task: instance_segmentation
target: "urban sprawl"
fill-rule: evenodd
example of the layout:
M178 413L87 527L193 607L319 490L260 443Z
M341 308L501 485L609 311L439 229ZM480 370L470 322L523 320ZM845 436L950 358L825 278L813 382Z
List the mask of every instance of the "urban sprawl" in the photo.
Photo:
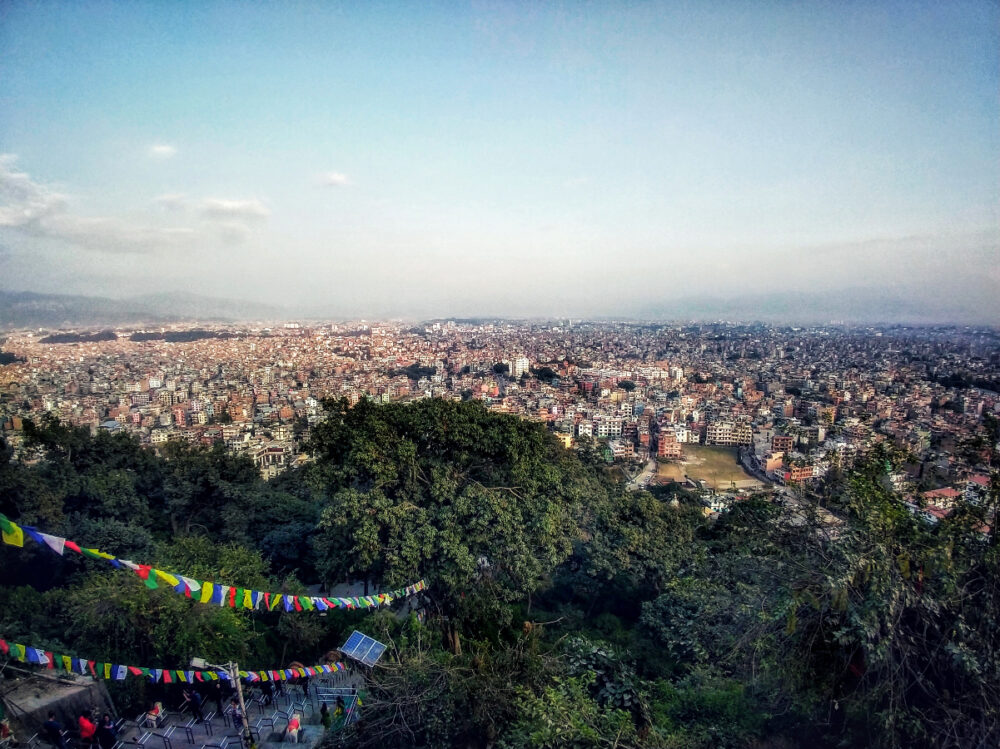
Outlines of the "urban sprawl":
M889 476L912 510L933 524L963 501L976 502L987 492L989 444L983 442L986 421L1000 412L1000 336L992 329L896 327L876 328L820 327L804 328L730 324L648 325L633 323L442 321L415 326L391 323L285 324L271 328L238 326L181 327L49 335L42 331L9 333L2 347L10 363L0 367L0 416L6 441L19 454L24 452L24 419L48 414L78 427L127 433L156 448L171 440L224 445L251 458L266 479L309 459L304 448L311 426L324 417L323 398L401 402L430 397L482 401L489 409L543 422L569 448L588 448L621 467L635 486L676 480L703 494L713 510L746 493L772 486L815 487L832 471L842 471L879 442L889 442L906 456ZM698 472L709 451L729 457L735 472L722 479Z

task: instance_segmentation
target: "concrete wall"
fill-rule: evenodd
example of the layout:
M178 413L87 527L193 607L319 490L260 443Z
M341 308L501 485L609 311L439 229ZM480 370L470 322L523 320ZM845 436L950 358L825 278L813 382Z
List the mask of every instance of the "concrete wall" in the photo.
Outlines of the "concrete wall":
M49 711L53 711L65 729L76 731L78 715L84 710L95 711L95 721L104 711L115 715L115 708L103 681L86 676L65 674L59 677L44 675L25 675L17 674L17 678L8 678L0 681L0 695L13 730L19 742L24 743L34 734L40 731L43 723L47 720Z

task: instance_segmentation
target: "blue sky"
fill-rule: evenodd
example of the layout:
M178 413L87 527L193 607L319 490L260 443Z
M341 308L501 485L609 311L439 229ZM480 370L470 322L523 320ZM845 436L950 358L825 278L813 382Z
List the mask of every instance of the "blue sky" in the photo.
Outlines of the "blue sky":
M0 228L0 282L5 288L115 295L177 290L320 308L339 315L410 314L604 315L640 313L667 298L870 287L898 294L937 294L960 299L982 319L1000 322L1000 11L996 2L903 3L381 3L44 2L0 4Z

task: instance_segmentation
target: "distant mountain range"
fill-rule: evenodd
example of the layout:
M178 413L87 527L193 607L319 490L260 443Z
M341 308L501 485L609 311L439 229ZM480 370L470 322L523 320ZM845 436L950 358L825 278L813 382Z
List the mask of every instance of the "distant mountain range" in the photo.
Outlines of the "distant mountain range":
M723 320L791 324L845 323L850 324L999 324L996 299L983 299L970 295L929 294L918 289L860 287L840 290L771 292L733 296L688 296L677 298L666 293L661 301L649 301L617 314L595 310L591 315L563 313L559 316L588 319L684 320L701 321ZM179 292L148 294L125 299L71 295L0 291L0 329L35 328L59 329L171 323L244 322L273 322L296 319L331 320L345 315L332 315L319 308L293 308ZM436 313L427 318L459 319ZM544 319L546 315L530 315L534 319ZM368 319L380 319L378 315L367 314ZM518 319L516 312L504 319Z
M725 297L687 297L648 304L636 312L638 317L653 319L758 321L768 323L802 324L843 323L877 324L881 323L940 324L982 324L997 325L1000 321L990 314L996 303L976 305L974 300L943 295L932 295L920 290L857 287L839 290L774 292Z
M73 328L112 325L140 325L148 323L261 321L287 319L289 312L278 307L238 300L229 300L184 293L159 293L123 299L84 296L0 291L0 329L33 328Z

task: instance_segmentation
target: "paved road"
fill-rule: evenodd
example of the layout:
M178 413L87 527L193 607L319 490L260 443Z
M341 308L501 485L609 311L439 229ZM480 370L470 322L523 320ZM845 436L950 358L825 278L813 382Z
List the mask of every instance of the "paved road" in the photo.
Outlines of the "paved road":
M654 458L650 458L642 472L628 483L627 489L631 491L647 487L655 475L657 462Z

